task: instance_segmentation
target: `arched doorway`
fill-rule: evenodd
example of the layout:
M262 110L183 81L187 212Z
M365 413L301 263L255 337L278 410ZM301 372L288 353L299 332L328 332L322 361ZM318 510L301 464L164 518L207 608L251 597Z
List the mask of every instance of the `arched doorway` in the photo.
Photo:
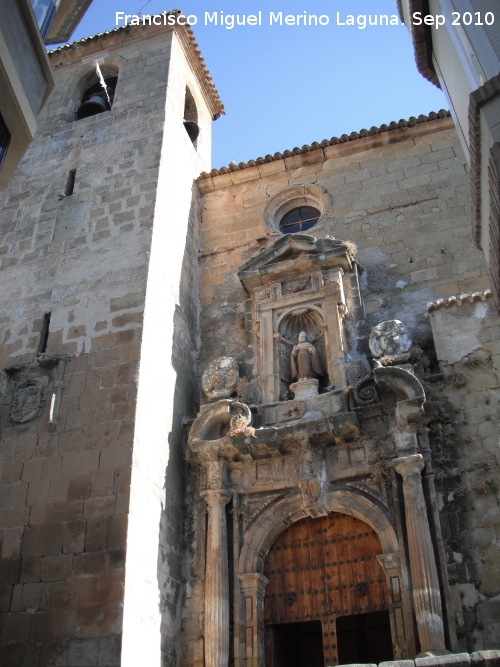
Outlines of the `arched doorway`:
M319 518L306 518L293 523L277 538L266 557L264 574L269 581L265 591L264 614L266 629L266 667L312 667L359 662L375 663L393 659L386 578L376 556L382 553L381 542L376 532L366 523L352 516L335 512Z

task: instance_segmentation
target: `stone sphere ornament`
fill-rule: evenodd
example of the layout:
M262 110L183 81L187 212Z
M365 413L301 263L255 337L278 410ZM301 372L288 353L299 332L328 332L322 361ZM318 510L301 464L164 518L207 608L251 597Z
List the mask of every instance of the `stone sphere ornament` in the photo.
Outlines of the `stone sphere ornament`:
M231 357L224 356L213 360L203 374L202 379L202 388L209 402L215 401L228 398L234 393L239 377L239 370L238 361Z
M380 360L382 364L387 365L397 364L406 362L409 358L412 345L412 341L406 328L402 322L398 320L389 320L378 324L371 332L369 338L369 347L374 357Z

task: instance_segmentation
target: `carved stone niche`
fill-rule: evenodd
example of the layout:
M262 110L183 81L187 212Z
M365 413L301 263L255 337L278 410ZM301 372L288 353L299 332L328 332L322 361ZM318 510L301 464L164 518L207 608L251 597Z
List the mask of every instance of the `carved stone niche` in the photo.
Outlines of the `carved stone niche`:
M353 344L351 333L352 324L363 318L358 266L351 255L351 244L328 237L320 240L305 233L281 236L269 247L245 263L237 273L253 302L252 311L258 373L263 403L271 403L290 398L289 387L292 381L290 357L301 330L307 334L307 341L315 346L323 371L323 376L319 378L320 391L334 385L339 389L346 386L346 376Z

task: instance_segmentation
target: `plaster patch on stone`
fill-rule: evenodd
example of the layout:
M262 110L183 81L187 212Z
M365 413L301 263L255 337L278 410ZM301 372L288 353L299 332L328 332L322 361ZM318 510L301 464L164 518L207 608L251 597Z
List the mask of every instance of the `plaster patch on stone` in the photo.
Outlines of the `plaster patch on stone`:
M475 311L473 316L476 318L484 318L487 314L488 308L488 304L485 302L477 302L475 305Z
M476 302L470 312L466 313L461 309L454 308L431 311L430 316L438 360L453 364L460 361L465 357L482 347L479 337L483 325L482 321L487 313L488 305L483 302Z
M466 583L458 585L463 606L469 609L474 608L484 598L472 583Z
M389 256L385 253L377 246L371 246L359 251L358 258L362 266L373 266L377 267L381 265L386 265L388 261Z

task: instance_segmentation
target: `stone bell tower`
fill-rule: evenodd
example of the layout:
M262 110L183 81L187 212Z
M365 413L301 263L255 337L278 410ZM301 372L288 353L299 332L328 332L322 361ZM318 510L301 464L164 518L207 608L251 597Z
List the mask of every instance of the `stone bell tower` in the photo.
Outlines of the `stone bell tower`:
M192 377L197 345L199 193L194 179L210 165L211 122L224 111L189 27L162 25L127 26L50 51L57 85L40 119L38 134L1 200L2 259L1 336L1 565L5 575L1 594L3 665L101 665L176 664L176 636L180 630L181 578L181 421L192 403Z

